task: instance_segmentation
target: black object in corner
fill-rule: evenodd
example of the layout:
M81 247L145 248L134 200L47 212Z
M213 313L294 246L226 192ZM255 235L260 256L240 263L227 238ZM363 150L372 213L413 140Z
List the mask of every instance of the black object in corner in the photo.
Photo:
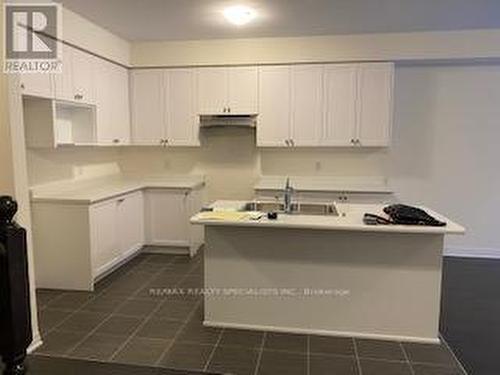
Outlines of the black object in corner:
M17 211L17 203L10 197L3 195L0 199L0 334L0 355L5 364L4 375L21 375L26 373L25 360L28 347L31 343L32 337L28 271L26 237L26 231L14 222L13 218Z
M384 208L384 212L389 216L394 224L411 225L438 226L446 226L445 222L440 221L433 217L423 210L418 208L401 204L394 204Z

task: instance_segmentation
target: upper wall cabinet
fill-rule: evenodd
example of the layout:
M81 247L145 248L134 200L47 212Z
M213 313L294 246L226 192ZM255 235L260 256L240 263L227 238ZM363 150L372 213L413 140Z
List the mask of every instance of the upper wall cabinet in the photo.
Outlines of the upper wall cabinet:
M137 70L132 73L132 138L133 144L142 145L187 146L199 146L199 137L197 116L196 112L195 73L194 69L166 69L164 70Z
M96 119L97 143L101 145L121 145L130 143L130 114L128 73L127 69L103 60L100 60L96 62L96 78L96 109L97 115Z
M95 84L95 60L97 59L89 54L63 44L62 72L55 74L55 99L90 104L95 104L96 99Z
M257 129L257 146L278 147L303 146L308 147L331 146L372 146L381 147L390 145L393 104L392 105L394 65L390 63L362 64L300 65L289 67L262 67L260 73L260 86L259 100L260 112Z
M359 66L358 83L358 100L357 104L358 118L358 123L356 143L361 146L388 146L390 142L393 112L394 65L389 63L378 63L376 64L362 64Z
M131 75L132 131L132 140L133 144L142 145L162 145L164 138L164 122L163 99L163 72L160 70L134 70Z
M20 74L20 80L21 90L23 95L35 96L38 97L51 99L55 97L54 82L54 78L53 74L41 73L30 73L28 74Z
M357 102L358 88L357 84L358 80L358 67L355 65L345 65L333 64L325 66L324 71L324 129L321 144L325 146L352 146L356 138L357 130Z
M245 115L258 113L258 69L255 67L233 67L231 68L203 68L197 69L198 114L205 115L218 115L222 114Z
M264 147L282 147L289 146L290 138L291 88L291 68L288 66L269 66L260 68L259 77L259 112L257 130L257 145Z
M164 93L163 97L164 101L165 141L167 146L199 146L199 126L198 117L196 113L196 93L195 89L196 85L195 76L195 72L191 69L172 69L164 71Z
M292 146L318 146L318 141L322 137L323 116L323 67L319 65L298 65L291 68L291 106L292 104L290 140Z

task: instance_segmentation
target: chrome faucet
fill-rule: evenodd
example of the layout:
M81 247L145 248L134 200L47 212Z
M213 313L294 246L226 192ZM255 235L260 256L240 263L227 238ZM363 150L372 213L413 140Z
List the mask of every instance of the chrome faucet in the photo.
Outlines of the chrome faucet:
M290 179L287 177L286 183L284 191L284 212L289 215L292 211L292 199L294 188L291 186Z

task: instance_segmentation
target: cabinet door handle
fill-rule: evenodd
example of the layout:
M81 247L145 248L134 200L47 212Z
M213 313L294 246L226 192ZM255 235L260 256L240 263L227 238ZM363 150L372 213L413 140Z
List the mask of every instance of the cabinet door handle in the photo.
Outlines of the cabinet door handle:
M295 145L294 140L292 139L290 139L290 144L293 148Z
M355 144L356 143L354 139L351 139L351 144Z
M289 141L290 140L286 139L284 141L287 147L288 145L289 147Z
M125 200L125 198L122 198L117 200L118 204L120 204L124 202Z
M167 139L165 139L165 144L166 146L169 142L169 140Z
M80 100L83 99L83 95L79 94L75 94L74 97L76 100Z
M118 144L116 143L120 143L120 140L118 139L113 139L113 143Z
M232 108L228 107L228 113L231 113L231 109Z
M25 84L23 83L22 82L20 86L21 88L22 89L24 90L25 88Z

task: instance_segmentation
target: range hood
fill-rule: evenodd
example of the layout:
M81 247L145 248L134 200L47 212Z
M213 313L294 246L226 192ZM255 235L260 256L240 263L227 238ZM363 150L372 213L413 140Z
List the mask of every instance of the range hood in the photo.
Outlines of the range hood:
M257 115L200 115L200 127L204 128L217 127L245 127L252 128L256 126L256 121Z

